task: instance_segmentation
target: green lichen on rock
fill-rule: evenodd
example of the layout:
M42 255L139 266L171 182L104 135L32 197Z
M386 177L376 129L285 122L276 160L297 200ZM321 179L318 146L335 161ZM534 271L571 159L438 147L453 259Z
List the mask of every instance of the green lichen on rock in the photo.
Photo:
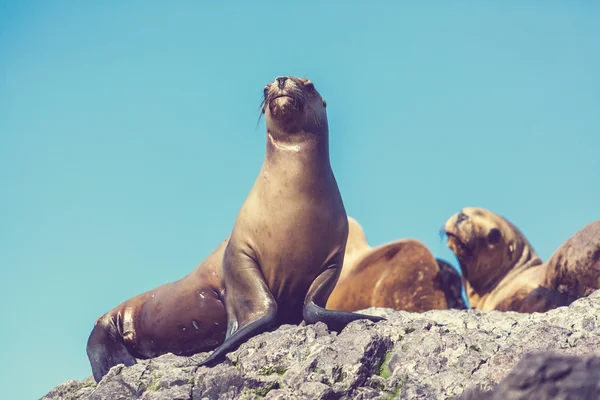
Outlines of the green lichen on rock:
M259 389L255 389L250 392L254 394L263 397L269 392L274 389L278 389L279 387L279 383L277 382L270 382L264 387Z
M148 391L154 391L158 390L159 386L158 382L155 379L147 388Z
M159 380L161 376L159 375L157 375L152 377L153 378L151 382L146 386L146 390L151 391L155 391L159 389Z
M276 374L282 376L287 370L288 369L282 366L265 366L260 369L257 373L257 374L266 376Z
M379 398L381 399L379 400L386 400L399 399L402 388L404 386L405 380L406 379L400 379L396 384L393 389L392 391L386 391L384 396Z
M386 379L392 376L391 372L389 369L389 361L393 352L389 351L387 352L386 352L383 360L379 368L379 370L378 375Z

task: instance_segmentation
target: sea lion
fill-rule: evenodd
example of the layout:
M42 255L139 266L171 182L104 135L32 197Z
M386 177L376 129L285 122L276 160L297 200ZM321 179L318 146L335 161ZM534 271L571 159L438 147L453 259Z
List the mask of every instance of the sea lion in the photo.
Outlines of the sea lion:
M201 263L188 275L177 281L168 283L129 299L97 319L87 343L87 353L95 381L99 382L111 367L121 363L128 367L136 363L136 359L149 359L169 352L178 355L189 355L213 349L223 342L225 337L227 320L224 306L221 299L222 295L221 268L223 256L228 240L226 239Z
M520 312L545 312L551 309L563 306L567 306L575 300L587 296L596 290L600 289L600 219L587 225L564 242L551 256L546 265L546 273L541 287L532 292L524 301L521 307Z
M552 254L547 263L545 280L542 285L547 288L568 296L574 300L589 295L600 287L600 219L587 225L572 236L566 241Z
M519 229L503 217L483 208L467 207L449 218L443 227L448 239L448 246L458 258L468 299L471 307L485 311L495 310L506 311L518 311L522 300L539 286L543 278L545 266L535 252L534 249Z
M262 108L266 121L266 154L259 174L237 217L223 257L222 275L224 286L224 300L228 321L225 341L200 365L212 365L249 338L282 323L309 323L324 322L330 329L339 331L351 321L365 319L377 322L384 318L326 309L326 302L338 279L343 262L348 233L348 221L341 195L330 164L329 151L329 132L325 101L309 79L281 76L265 86Z
M442 287L445 293L449 309L466 309L468 308L464 300L462 293L463 285L461 276L455 268L448 262L437 257L436 260L440 270L439 274L442 282Z
M354 218L348 216L349 224L348 244L340 277L327 302L327 309L343 311L355 311L373 307L381 307L414 312L422 312L435 309L449 309L448 298L453 296L452 292L446 289L438 262L424 244L414 239L402 239L372 248L368 243L362 227ZM455 272L460 286L460 276Z

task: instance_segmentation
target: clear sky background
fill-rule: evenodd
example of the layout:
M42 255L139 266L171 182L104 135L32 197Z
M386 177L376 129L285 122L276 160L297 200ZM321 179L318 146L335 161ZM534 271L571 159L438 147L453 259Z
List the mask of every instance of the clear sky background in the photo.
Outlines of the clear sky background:
M509 1L492 4L447 2L410 7L392 1L270 2L172 2L140 1L66 2L0 1L0 269L2 328L0 332L0 376L4 398L37 399L63 381L91 375L84 346L96 318L128 298L189 273L231 230L235 218L262 164L265 147L264 120L256 127L263 86L280 74L310 77L328 102L332 163L348 212L364 226L371 246L408 236L423 241L435 255L457 263L437 233L445 220L464 206L481 206L506 216L524 232L544 260L572 234L600 216L600 5L590 1L553 2Z

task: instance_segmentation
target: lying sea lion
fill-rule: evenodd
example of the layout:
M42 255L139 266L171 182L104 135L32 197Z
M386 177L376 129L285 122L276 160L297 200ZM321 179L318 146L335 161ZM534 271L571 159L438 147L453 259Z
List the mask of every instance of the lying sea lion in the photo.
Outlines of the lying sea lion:
M440 258L436 258L440 271L440 277L442 282L442 286L445 292L449 310L450 309L466 309L468 308L463 298L462 291L463 287L462 278L455 268L448 262Z
M564 242L552 255L546 265L546 274L541 287L530 294L525 300L520 311L525 312L544 312L562 306L567 306L575 300L587 296L596 290L600 289L600 219L587 225Z
M435 309L447 309L451 305L458 308L466 308L461 297L461 283L459 274L450 266L451 272L447 270L445 264L440 264L422 242L412 239L402 239L373 248L368 243L362 227L354 218L349 217L349 226L348 245L340 278L327 303L327 309L346 311L355 311L373 307L381 307L414 312L422 312ZM454 297L458 281L458 300ZM454 283L450 276L453 272L455 276ZM445 284L454 285L450 288Z
M339 331L352 321L364 318L375 322L384 318L325 309L327 300L337 282L343 262L348 233L348 220L336 180L330 164L329 151L329 133L325 101L309 79L282 76L265 86L263 110L266 119L267 137L266 156L256 181L238 215L223 257L222 275L224 286L224 299L228 323L225 341L200 365L212 365L247 339L282 323L299 323L303 320L310 324L322 321L331 329Z
M448 219L443 228L448 238L448 246L458 258L468 299L472 308L483 310L518 311L523 300L533 291L539 287L545 272L545 266L523 234L505 218L483 208L466 207Z
M561 293L575 299L587 296L596 290L600 288L600 219L587 225L568 239L555 251L547 262L546 273L543 286Z

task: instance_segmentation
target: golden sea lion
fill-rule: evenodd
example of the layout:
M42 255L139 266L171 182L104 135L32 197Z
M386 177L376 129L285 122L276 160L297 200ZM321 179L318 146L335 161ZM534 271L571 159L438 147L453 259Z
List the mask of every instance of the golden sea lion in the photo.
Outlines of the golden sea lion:
M522 300L540 285L545 271L545 266L523 234L505 218L483 208L467 207L448 219L443 228L448 238L448 246L458 258L468 299L472 308L483 310L518 311Z
M458 308L466 308L460 294L461 284L459 274L450 266L452 272L448 271L445 264L440 265L424 244L414 239L402 239L373 248L368 243L362 227L354 218L349 217L349 231L347 249L340 278L327 303L327 309L346 311L355 311L373 307L381 307L414 312L422 312L435 309L447 309L451 305ZM458 300L454 297L458 281ZM449 277L454 272L456 279Z
M282 323L298 323L303 320L310 324L322 321L331 329L339 331L351 321L362 319L379 321L384 318L325 309L327 300L337 281L342 267L349 228L344 205L330 164L329 151L329 133L325 101L309 79L281 76L264 88L263 112L266 118L267 138L266 154L262 167L254 184L236 219L223 259L222 274L224 286L224 299L228 323L225 341L200 365L210 365L220 360L230 351L249 338Z

